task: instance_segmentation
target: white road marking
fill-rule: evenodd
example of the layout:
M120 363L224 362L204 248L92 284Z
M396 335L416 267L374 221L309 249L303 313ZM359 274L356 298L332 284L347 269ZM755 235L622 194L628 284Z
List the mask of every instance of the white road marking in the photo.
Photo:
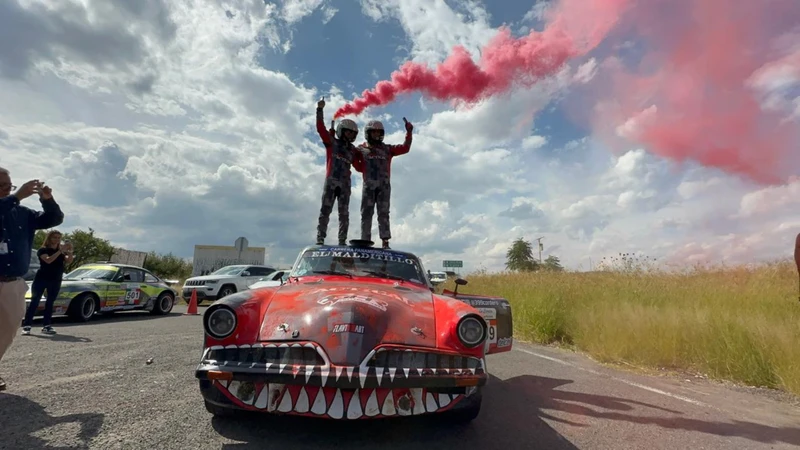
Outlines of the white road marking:
M564 365L586 372L601 376L607 377L631 386L669 397L677 399L694 405L717 409L710 405L687 397L672 393L648 386L596 371L591 369L583 368L569 362L524 349L514 348L513 350L525 353L537 357Z

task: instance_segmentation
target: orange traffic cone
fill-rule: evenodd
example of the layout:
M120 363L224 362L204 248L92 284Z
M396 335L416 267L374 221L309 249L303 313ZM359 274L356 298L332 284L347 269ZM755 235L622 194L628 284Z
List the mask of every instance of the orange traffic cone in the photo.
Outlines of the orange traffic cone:
M192 292L189 304L187 311L184 315L199 315L198 311L196 290L192 290Z

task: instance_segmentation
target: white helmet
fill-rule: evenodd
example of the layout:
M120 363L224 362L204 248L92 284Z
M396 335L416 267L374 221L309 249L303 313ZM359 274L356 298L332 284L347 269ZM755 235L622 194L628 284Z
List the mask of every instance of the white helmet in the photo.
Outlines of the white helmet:
M344 119L337 124L336 133L336 137L339 139L343 139L342 135L342 131L345 129L352 130L357 136L358 132L358 128L356 123L350 119ZM355 135L354 138L349 142L353 142L355 139Z
M381 121L376 120L372 120L368 122L368 123L365 129L365 133L368 141L374 140L379 142L383 142L384 127ZM378 137L374 139L370 137L370 131L376 130L381 132Z

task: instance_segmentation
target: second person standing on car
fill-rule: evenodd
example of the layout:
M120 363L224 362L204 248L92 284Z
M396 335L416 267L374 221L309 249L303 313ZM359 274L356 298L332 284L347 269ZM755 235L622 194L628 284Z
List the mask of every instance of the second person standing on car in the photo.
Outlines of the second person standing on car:
M382 241L382 248L388 249L391 237L389 216L391 200L391 164L394 157L409 153L412 142L413 125L403 117L406 131L405 140L402 144L396 145L385 144L383 140L385 132L382 122L375 120L369 122L365 129L366 141L356 149L360 152L353 162L353 167L363 175L361 210L361 240L371 240L371 232L374 212L377 205L377 213L379 236Z
M56 230L48 232L41 248L37 252L40 264L31 286L31 300L27 310L23 327L23 335L29 335L33 318L37 310L42 296L46 293L46 299L43 323L42 334L56 334L51 325L51 321L54 303L59 294L66 264L73 262L72 248L70 243L61 244L62 234Z

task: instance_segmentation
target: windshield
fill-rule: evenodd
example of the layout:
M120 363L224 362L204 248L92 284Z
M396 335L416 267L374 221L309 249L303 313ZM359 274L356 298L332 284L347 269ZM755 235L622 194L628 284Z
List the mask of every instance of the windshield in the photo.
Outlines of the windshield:
M343 247L323 247L318 249L306 251L299 259L292 270L291 277L302 276L318 273L337 273L359 276L369 276L398 279L426 285L424 273L418 260L411 256L389 250L375 249L355 249Z
M220 269L210 274L211 275L236 275L243 271L246 266L228 266Z
M63 276L65 280L95 279L112 280L118 271L117 269L101 268L79 268Z

